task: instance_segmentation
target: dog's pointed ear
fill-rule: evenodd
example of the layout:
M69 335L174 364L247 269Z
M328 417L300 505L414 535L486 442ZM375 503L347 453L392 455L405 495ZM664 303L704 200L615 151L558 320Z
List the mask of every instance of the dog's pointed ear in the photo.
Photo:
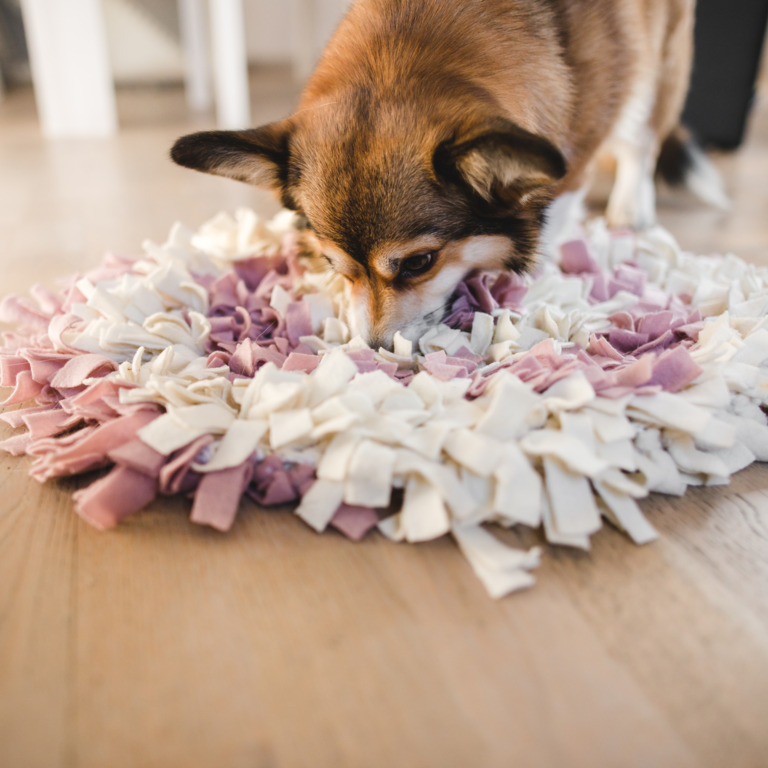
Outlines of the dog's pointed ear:
M506 205L517 203L536 189L549 189L567 173L566 163L560 151L548 140L527 131L508 120L498 118L439 145L432 160L439 179L466 187L486 203Z
M291 130L290 122L286 120L253 129L237 131L205 131L184 136L176 141L171 151L171 159L181 166L246 182L262 188L279 189L283 187L286 179L288 160L288 149Z

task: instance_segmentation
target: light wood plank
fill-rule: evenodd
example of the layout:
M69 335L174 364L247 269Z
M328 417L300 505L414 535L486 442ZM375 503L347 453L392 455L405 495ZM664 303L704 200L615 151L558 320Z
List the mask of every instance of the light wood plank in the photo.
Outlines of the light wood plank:
M72 697L73 665L75 646L74 624L76 608L73 599L76 576L75 542L79 526L71 513L71 502L61 488L40 486L26 477L27 460L11 460L4 456L0 462L0 619L0 764L12 766L54 766L67 764L72 745L72 720L75 704Z

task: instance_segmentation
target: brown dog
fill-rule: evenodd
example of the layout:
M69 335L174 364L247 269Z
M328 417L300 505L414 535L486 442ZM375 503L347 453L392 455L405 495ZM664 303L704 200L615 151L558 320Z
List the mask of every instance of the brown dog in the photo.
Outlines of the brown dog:
M675 134L687 86L691 59L694 0L357 0L336 32L305 91L298 112L284 121L247 131L198 133L178 140L171 154L181 165L275 189L286 206L304 215L313 245L349 281L351 329L373 345L389 345L396 330L413 340L440 317L459 280L475 268L527 270L538 252L571 215L568 209L580 201L599 150L610 149L617 159L617 176L606 214L611 225L644 228L655 219L654 170L663 140L676 168L713 200L722 194L705 161Z

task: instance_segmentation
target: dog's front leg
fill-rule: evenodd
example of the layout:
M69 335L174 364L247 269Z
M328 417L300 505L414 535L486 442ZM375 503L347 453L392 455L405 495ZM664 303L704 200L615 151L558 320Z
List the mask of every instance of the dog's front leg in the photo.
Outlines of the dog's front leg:
M649 132L637 141L618 141L612 147L617 163L615 180L606 211L608 225L615 228L648 229L656 224L656 213L654 176L658 147L655 137Z

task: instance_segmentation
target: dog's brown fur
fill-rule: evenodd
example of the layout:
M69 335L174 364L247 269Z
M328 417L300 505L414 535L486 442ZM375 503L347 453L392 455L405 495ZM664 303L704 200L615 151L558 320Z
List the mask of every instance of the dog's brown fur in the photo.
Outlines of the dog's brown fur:
M638 167L654 163L661 142L676 127L687 86L690 65L693 0L357 0L341 24L307 86L297 112L287 120L250 131L198 133L177 142L172 155L180 164L276 189L285 205L305 215L314 245L350 280L351 325L373 344L389 344L397 328L415 337L441 310L460 279L473 268L527 269L536 253L547 207L556 196L584 187L597 152L612 140L619 158L621 188L608 207L613 223L643 226L654 215L636 201L648 190L640 185Z

